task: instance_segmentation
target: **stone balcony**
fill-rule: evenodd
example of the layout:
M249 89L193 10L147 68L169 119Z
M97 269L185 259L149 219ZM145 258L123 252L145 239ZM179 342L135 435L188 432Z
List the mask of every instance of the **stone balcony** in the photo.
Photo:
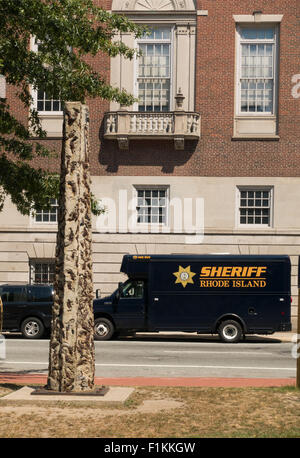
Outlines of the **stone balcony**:
M138 112L123 110L106 113L104 121L104 138L111 140L117 140L120 150L129 150L129 143L131 139L158 140L169 140L174 142L174 146L176 150L184 150L185 146L185 140L199 140L201 132L201 119L199 113L188 112L181 110L170 112Z

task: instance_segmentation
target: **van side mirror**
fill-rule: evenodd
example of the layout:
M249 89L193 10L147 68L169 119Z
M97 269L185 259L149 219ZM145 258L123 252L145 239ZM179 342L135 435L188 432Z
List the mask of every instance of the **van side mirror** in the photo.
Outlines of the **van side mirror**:
M118 287L115 294L115 299L118 301L120 298L120 294L121 296L123 282L119 282L118 285Z
M100 289L96 289L96 297L97 299L101 297L101 293Z

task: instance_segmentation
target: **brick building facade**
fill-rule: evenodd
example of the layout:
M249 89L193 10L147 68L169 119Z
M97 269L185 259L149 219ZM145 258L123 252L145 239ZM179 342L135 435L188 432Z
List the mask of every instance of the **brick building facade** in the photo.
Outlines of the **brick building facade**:
M117 37L130 46L142 49L143 57L129 61L100 55L93 59L93 65L113 85L133 93L139 101L132 108L98 100L89 101L91 136L91 168L93 192L109 210L104 217L94 219L94 283L104 294L113 290L123 276L119 273L121 257L126 253L199 253L288 254L292 261L293 323L297 313L297 285L296 274L300 249L300 207L298 201L300 193L300 85L300 3L296 0L200 0L115 0L111 1L97 0L98 5L114 12L125 14L133 21L150 26L151 35L137 41L127 33ZM51 212L42 212L34 217L23 217L8 200L0 217L0 282L52 281L56 231L56 201ZM43 94L36 93L36 101L44 127L48 130L47 144L60 151L62 114ZM19 118L26 121L27 114L18 107L12 88L5 87L6 94ZM49 160L47 166L52 170L58 170L58 161Z

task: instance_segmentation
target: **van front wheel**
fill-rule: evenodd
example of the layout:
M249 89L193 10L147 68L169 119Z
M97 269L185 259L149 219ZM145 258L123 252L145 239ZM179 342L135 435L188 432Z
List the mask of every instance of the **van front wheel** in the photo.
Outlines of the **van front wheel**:
M105 318L97 318L94 323L94 339L97 340L110 340L112 337L115 331L113 323L109 320Z
M240 341L243 335L242 327L241 326L237 321L231 320L227 320L223 322L222 322L219 327L218 329L218 333L221 340L226 343L236 343Z

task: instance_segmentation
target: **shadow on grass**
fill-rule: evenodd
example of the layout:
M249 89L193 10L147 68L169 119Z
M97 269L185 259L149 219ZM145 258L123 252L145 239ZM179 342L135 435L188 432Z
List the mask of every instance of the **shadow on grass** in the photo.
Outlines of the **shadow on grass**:
M22 388L23 388L24 385L17 384L11 383L0 383L0 388L7 389L14 391L16 391Z

